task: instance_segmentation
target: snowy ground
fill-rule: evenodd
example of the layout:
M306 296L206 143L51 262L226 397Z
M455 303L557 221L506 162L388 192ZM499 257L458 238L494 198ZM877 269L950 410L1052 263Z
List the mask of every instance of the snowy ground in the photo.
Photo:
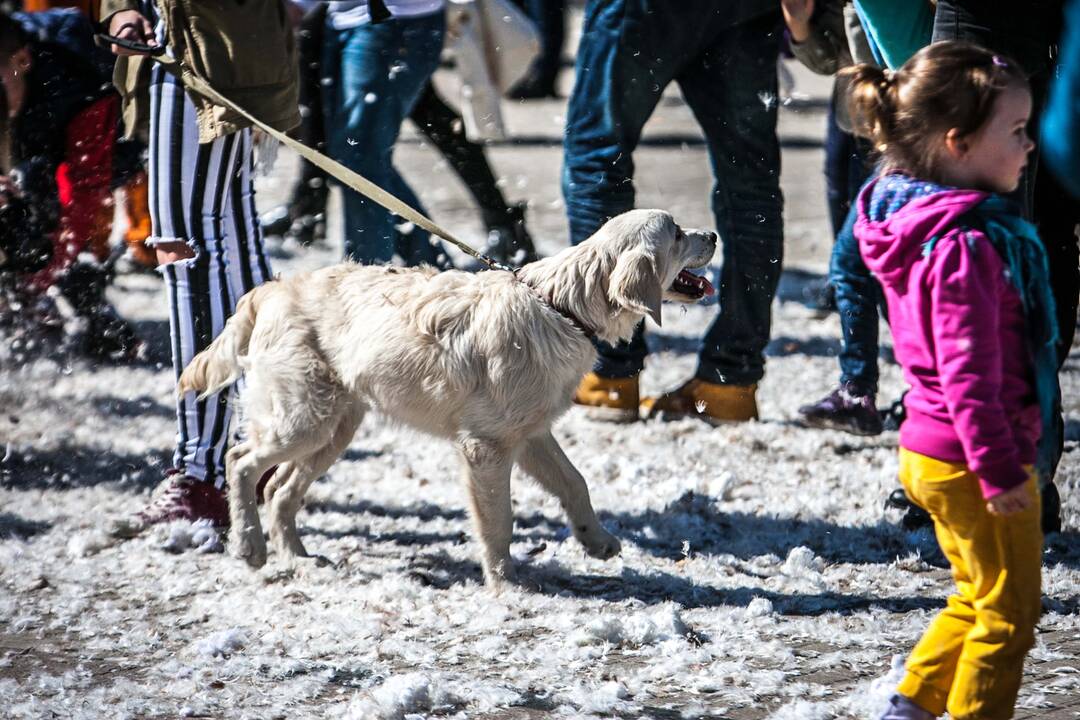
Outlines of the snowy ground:
M623 540L623 555L607 563L588 558L567 532L555 502L526 480L514 478L515 551L528 587L494 596L483 587L450 447L368 418L344 458L312 488L300 520L306 545L337 565L289 568L273 560L258 573L214 550L214 537L184 524L120 545L101 534L103 520L143 503L167 462L174 432L162 289L153 275L124 275L111 297L154 343L151 362L135 367L96 367L59 357L0 369L0 618L0 716L22 718L324 717L369 718L437 717L868 718L891 688L893 657L906 653L950 590L949 578L929 532L905 533L881 503L896 482L895 434L868 439L799 428L793 421L798 405L827 393L836 379L837 317L816 318L795 301L806 278L822 270L828 241L819 181L821 104L811 101L783 111L789 254L756 423L715 429L694 421L613 426L591 422L573 409L556 427L556 436L586 477L603 522ZM1065 718L1080 714L1080 479L1080 366L1074 358L1063 375L1071 419L1060 479L1069 531L1048 541L1038 645L1029 657L1018 717ZM708 225L705 155L685 108L673 94L663 102L638 159L640 205L667 207L686 225ZM560 102L511 108L510 123L528 143L493 148L492 156L512 199L529 198L531 224L544 251L566 242L558 190ZM645 390L674 386L693 373L697 338L716 308L670 309L662 331L653 329ZM440 180L442 164L409 133L398 156L434 217L478 239L478 225L461 187ZM285 275L334 261L338 250L325 248L274 262ZM262 207L283 195L292 162L287 156L263 186ZM883 362L882 405L901 391L897 366ZM821 100L823 87L799 73L800 86Z

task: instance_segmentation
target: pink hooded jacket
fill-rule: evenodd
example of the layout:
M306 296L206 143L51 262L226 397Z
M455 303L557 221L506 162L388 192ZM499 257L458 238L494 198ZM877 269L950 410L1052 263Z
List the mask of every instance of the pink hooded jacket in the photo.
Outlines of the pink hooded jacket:
M1030 476L1023 466L1034 462L1041 429L1040 412L1034 389L1033 367L1021 299L1006 275L1006 265L985 235L964 225L959 219L988 196L983 192L943 188L892 201L873 192L880 179L866 187L859 198L859 218L854 229L864 261L882 285L887 303L895 355L911 388L905 399L907 417L901 427L900 444L906 449L945 461L965 463L979 477L984 497L988 499L1024 482ZM924 255L924 244L936 237L932 251Z

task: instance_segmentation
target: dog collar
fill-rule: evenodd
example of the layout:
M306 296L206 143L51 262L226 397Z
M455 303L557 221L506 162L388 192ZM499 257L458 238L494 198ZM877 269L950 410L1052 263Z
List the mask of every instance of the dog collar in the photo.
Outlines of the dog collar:
M528 287L539 300L564 318L577 330L583 334L585 338L591 341L595 339L596 333L592 330L573 313L558 307L550 299L541 294L539 290L521 280L518 276L515 269L513 273L515 279Z

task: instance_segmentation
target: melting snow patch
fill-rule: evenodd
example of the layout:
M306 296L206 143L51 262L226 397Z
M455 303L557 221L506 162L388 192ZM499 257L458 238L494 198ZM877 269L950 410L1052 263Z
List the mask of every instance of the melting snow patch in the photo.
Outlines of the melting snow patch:
M69 557L80 558L89 557L114 544L114 540L100 530L95 530L74 534L68 541L66 548Z
M246 633L240 628L232 628L214 634L196 643L196 650L201 655L209 657L221 657L226 658L244 647L247 643Z
M390 677L379 687L371 691L367 697L357 698L347 707L344 716L350 720L368 720L375 717L381 720L403 720L411 715L424 715L440 708L448 708L454 704L456 700L449 692L433 683L429 676L421 673L410 673Z
M826 720L834 716L825 703L815 703L803 700L798 700L782 707L774 713L768 716L772 720Z
M766 598L758 597L754 597L748 604L745 609L745 615L748 617L762 617L774 614L774 607L772 602Z
M571 692L565 695L566 699L576 706L583 712L608 716L621 710L627 710L629 706L627 701L632 697L626 687L619 682L613 681L606 681L597 685L580 685Z
M571 642L581 646L602 642L617 646L640 647L687 636L689 629L680 616L678 606L674 604L667 604L652 613L636 613L624 618L609 615L590 622L571 636Z
M181 521L172 524L169 528L169 536L161 545L162 549L175 553L180 553L192 548L201 553L218 553L223 551L223 546L221 538L208 519L201 519L193 522Z
M816 591L826 590L826 584L822 574L824 567L824 561L816 556L813 551L806 547L800 545L790 551L780 570L781 574L788 578L805 582Z

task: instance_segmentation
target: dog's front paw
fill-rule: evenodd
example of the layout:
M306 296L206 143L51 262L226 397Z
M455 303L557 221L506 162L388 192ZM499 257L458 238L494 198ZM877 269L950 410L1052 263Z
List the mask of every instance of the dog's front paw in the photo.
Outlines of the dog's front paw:
M576 534L577 538L583 545L588 555L601 560L608 560L621 553L621 544L619 540L601 527L597 526L596 528Z

